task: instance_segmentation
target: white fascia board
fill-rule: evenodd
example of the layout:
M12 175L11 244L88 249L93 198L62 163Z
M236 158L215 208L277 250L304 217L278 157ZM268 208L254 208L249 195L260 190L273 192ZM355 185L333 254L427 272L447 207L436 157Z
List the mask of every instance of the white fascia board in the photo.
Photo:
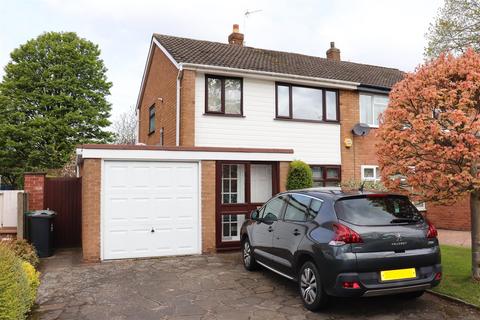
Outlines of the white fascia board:
M130 160L153 161L190 161L213 160L226 160L249 161L290 161L294 160L294 154L290 153L282 153L228 152L189 151L146 150L131 150L109 149L77 149L77 154L81 156L82 159L94 158L94 159L117 160Z
M151 60L153 56L154 50L154 45L155 45L161 50L177 69L180 67L178 63L168 51L152 36L152 40L151 41L143 74L139 92L137 99L136 108L139 109L141 97L144 90L145 83L148 69L149 69Z
M159 41L153 36L152 39L153 41L157 46L165 55L172 63L178 70L180 67L180 65L179 64L167 50L163 45L161 45Z
M263 79L287 82L295 81L296 83L303 84L315 85L324 87L356 90L361 83L340 80L321 78L302 76L271 72L263 71L249 70L225 67L197 64L185 63L181 63L182 69L193 70L208 73L214 73L241 77L247 75L253 78Z

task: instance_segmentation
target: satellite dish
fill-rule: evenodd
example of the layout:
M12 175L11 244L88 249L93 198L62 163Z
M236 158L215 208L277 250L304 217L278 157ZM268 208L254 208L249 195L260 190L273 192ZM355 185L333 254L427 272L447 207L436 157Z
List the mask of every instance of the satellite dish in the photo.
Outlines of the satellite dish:
M353 127L352 132L353 134L357 136L365 136L369 133L370 129L370 127L366 124L362 123L358 123Z

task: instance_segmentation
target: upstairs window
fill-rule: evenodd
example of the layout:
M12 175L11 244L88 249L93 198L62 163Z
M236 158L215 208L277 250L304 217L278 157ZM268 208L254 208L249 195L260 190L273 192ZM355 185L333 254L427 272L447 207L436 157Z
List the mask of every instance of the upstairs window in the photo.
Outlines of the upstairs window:
M155 132L155 105L152 105L149 109L149 134Z
M372 127L379 127L379 118L381 114L385 111L388 105L388 96L384 95L380 95L366 94L362 93L360 96L360 122L367 124Z
M292 85L288 84L276 83L276 117L280 119L292 119L312 121L329 121L338 122L338 95L337 91L318 88Z
M243 82L241 78L237 78L207 75L206 80L205 105L206 103L205 112L209 114L215 114L226 115L241 116L243 112Z

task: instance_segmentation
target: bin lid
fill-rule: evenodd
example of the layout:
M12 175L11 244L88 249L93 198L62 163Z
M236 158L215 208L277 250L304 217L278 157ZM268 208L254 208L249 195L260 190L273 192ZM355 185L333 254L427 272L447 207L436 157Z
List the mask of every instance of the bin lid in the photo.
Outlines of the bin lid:
M36 211L32 211L26 212L26 215L37 218L52 218L58 214L55 211L51 210L34 210Z

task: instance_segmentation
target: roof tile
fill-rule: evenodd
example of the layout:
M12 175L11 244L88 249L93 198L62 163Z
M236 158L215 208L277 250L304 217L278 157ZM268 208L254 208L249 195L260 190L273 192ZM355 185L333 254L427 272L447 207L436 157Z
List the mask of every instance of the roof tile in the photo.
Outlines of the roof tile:
M404 73L397 69L343 61L335 61L324 58L294 53L269 50L237 45L177 37L158 34L154 34L155 39L167 50L178 63L189 63L225 67L248 70L271 72L285 74L345 81L356 82L362 85L388 89L403 78Z

